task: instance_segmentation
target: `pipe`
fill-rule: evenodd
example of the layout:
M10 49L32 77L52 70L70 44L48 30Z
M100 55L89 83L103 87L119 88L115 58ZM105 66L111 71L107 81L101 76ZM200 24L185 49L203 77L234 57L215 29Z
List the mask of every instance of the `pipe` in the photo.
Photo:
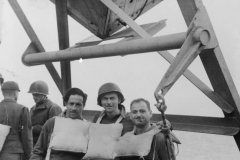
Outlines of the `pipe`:
M116 56L120 55L135 54L149 52L167 50L173 49L177 49L181 48L181 47L184 42L186 38L186 34L184 31L183 33L171 34L172 35L161 36L150 38L136 40L119 43L101 45L77 48L70 49L57 51L47 52L43 52L35 54L31 54L23 55L23 59L25 63L29 64L34 63L38 63L53 62L67 60L77 60L81 58L84 59L96 58L105 57Z

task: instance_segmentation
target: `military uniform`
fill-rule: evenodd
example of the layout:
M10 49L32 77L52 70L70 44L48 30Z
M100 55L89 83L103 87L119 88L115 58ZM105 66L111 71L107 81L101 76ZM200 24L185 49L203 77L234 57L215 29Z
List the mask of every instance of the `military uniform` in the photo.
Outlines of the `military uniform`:
M33 146L32 141L32 132L31 127L32 129L28 108L24 107L24 106L19 104L15 101L11 99L4 99L0 104L0 123L3 124L11 126L10 132L6 138L5 142L2 149L0 153L0 160L23 159L29 159L31 151Z
M50 99L46 99L45 101L39 104L34 105L31 109L30 112L33 129L33 144L35 145L37 142L39 136L41 132L42 127L48 119L53 118L51 117L58 116L62 111L62 110L57 104L53 103Z

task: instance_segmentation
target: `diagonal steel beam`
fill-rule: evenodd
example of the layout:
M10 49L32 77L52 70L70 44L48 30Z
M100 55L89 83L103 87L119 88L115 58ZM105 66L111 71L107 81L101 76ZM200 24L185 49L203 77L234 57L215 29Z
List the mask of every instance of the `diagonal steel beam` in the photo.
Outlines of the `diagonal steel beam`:
M186 70L183 75L200 90L217 105L223 110L226 110L227 112L231 112L231 110L232 106L228 103L221 97L214 93L211 89L189 70ZM143 38L147 38L152 37L145 31L135 22L122 10L114 3L110 0L101 0L102 3L106 5L109 9L117 15L124 21L139 35ZM165 51L158 51L159 54L166 60L170 63L173 63L174 59L174 58L169 52Z
M24 13L16 0L8 0L11 6L18 18L24 28L30 39L35 45L39 52L45 52L45 50L42 45L38 38L29 22L26 17ZM61 86L62 86L61 81L61 79L52 63L48 63L50 62L46 63L45 64L45 65L47 69L52 77L58 88L61 93L62 93Z
M206 71L215 93L221 97L223 97L226 102L233 106L235 110L232 114L228 114L224 112L225 117L237 117L240 121L240 98L229 71L226 63L222 54L221 50L219 46L217 46L213 49L208 49L203 51L200 55L201 60ZM185 20L185 21L188 27L189 26L191 22L199 8L203 6L203 5L201 0L178 0L178 3ZM237 144L239 151L240 149L240 132L233 136ZM204 13L207 18L208 16L206 9ZM211 24L212 23L208 23L209 27L213 28ZM215 34L214 31L213 29L213 33Z

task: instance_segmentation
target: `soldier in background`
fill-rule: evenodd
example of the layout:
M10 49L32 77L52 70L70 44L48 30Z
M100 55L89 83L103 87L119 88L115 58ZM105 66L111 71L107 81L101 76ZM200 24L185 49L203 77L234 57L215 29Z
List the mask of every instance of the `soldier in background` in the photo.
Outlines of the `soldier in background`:
M0 160L28 160L33 147L32 136L32 128L28 108L22 105L17 103L18 96L20 91L19 87L17 83L12 81L4 82L1 89L4 97L4 100L1 101L0 106L0 123L6 125L10 126L11 128L9 133L5 140L3 147L0 153Z
M4 81L4 79L1 73L0 74L0 86L1 88ZM0 89L1 94L0 92L0 101L4 100L3 99L1 90Z
M0 74L0 85L1 87L4 81L4 79L1 73Z
M48 100L47 94L48 96L48 85L43 81L36 81L31 84L28 94L29 93L31 93L36 104L31 108L30 112L31 120L33 128L33 145L35 145L41 132L42 127L48 119L53 118L51 117L58 116L62 111L62 109L56 104L49 99Z

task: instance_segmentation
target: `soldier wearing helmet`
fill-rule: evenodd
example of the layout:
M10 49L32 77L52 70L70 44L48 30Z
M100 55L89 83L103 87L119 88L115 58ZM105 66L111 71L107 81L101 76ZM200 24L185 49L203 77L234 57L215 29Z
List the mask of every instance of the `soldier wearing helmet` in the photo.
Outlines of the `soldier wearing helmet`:
M28 92L29 93L31 93L36 104L31 108L30 113L33 129L33 142L34 146L36 144L41 131L42 127L47 120L55 116L58 116L62 111L62 109L56 104L49 99L48 100L47 94L48 96L48 85L43 81L36 81L32 83Z
M126 115L125 107L122 104L124 101L125 100L120 88L119 87L119 86L114 83L105 83L99 88L97 100L98 105L104 108L104 110L95 116L93 120L94 123L108 124L117 123L122 123L123 125L123 134L125 133L133 130L133 125L128 115Z
M19 87L17 83L13 81L6 81L8 82L4 82L1 89L4 97L4 100L1 101L0 106L0 124L6 125L11 127L9 132L4 142L3 147L0 153L0 160L21 159L26 160L24 159L29 159L33 147L32 136L32 128L28 108L22 105L17 103L18 97L20 91ZM1 139L3 138L1 134Z

